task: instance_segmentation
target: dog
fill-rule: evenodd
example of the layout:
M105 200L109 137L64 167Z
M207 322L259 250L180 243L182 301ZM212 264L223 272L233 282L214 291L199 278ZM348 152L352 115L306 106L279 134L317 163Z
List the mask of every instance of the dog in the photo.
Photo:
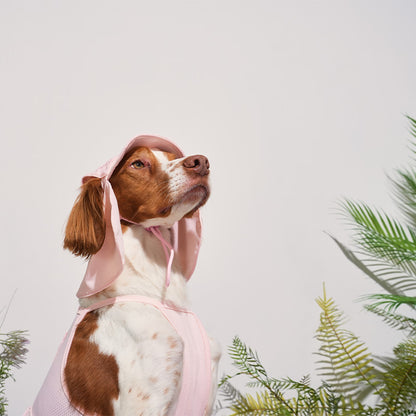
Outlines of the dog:
M218 343L207 336L199 320L188 308L186 284L194 269L199 248L201 233L199 210L208 200L210 193L209 177L210 169L208 159L202 155L185 156L171 141L155 136L139 136L131 141L119 156L111 160L91 175L84 177L81 190L69 216L65 232L64 247L76 255L89 259L86 273L77 295L80 299L80 309L62 344L33 406L26 411L26 416L59 416L78 415L111 416L197 416L210 415L216 395L217 373L220 350Z

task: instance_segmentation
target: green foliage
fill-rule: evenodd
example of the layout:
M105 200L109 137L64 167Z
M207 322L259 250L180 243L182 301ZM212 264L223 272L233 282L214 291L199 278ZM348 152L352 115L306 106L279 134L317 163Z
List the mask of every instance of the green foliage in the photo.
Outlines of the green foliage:
M7 400L5 396L5 381L10 378L13 379L13 368L19 368L24 362L24 357L27 352L26 346L27 342L25 331L14 331L4 334L0 333L0 415L5 415L6 413Z
M316 336L321 345L318 353L321 357L319 364L318 374L324 377L327 383L333 386L334 390L341 395L351 401L357 401L362 395L363 386L370 386L377 390L374 380L375 376L373 360L366 346L351 332L343 328L345 321L343 314L338 308L335 303L330 297L328 300L325 290L322 298L318 298L317 302L322 311L320 317L320 324Z
M349 392L354 389L341 383L335 387L325 380L318 388L311 387L309 376L305 376L299 382L289 378L276 379L268 376L256 353L244 344L239 338L235 337L232 344L229 348L229 353L237 370L236 374L225 376L220 383L220 390L223 401L217 410L226 409L231 411L230 415L270 415L289 416L293 415L302 416L328 416L379 415L378 410L354 401L341 393L342 387L346 387ZM240 392L229 380L239 376L247 376L251 381L248 386L259 389L253 394ZM361 359L358 353L352 360L356 367L360 367L362 362L366 362L367 358ZM322 311L321 318L325 320L328 312ZM337 354L328 353L336 361ZM369 379L368 375L364 375L363 380ZM351 349L347 342L347 350ZM333 377L331 372L329 379ZM328 302L333 305L332 300ZM361 379L361 375L356 377Z
M13 369L20 368L24 362L24 358L27 352L26 346L28 342L26 337L27 333L26 331L13 331L6 333L0 333L0 416L6 415L7 400L5 394L5 384L8 379L14 379L13 374ZM7 309L0 326L0 330L4 321L7 311Z
M324 384L316 390L310 386L310 381L308 376L297 382L289 378L283 379L276 379L268 376L256 353L244 344L239 338L235 337L232 344L229 348L229 353L233 360L233 364L238 370L235 374L224 377L220 383L220 389L227 409L231 410L231 415L280 415L284 416L297 415L336 415L339 408L339 398L329 385ZM247 376L251 380L250 387L261 388L254 395L242 393L231 384L230 380L241 375Z
M414 262L416 259L416 234L413 229L401 223L376 209L370 208L367 204L355 202L348 200L343 203L343 208L351 218L353 227L355 228L355 237L356 243L361 249L372 257L378 258L390 262L394 265L405 268L407 272L412 273L416 271L416 266Z
M322 378L321 385L315 388L310 385L309 376L297 382L289 378L279 379L268 376L256 353L236 337L229 351L234 365L238 370L235 374L224 377L220 385L220 392L224 398L219 407L231 411L230 415L295 415L304 416L354 415L395 416L416 415L416 183L416 169L396 170L394 178L390 177L394 197L401 215L401 221L380 210L372 208L367 204L346 199L340 206L352 229L355 248L351 249L331 236L346 257L377 284L385 292L363 297L369 304L365 305L366 310L380 317L385 323L403 334L403 340L394 348L391 357L375 357L368 350L364 343L350 331L344 328L346 319L333 300L327 297L324 289L323 296L316 300L321 310L319 326L315 335L320 344L319 350L318 373ZM249 379L248 385L258 390L253 394L242 393L233 386L232 379L242 376ZM410 145L413 155L416 155L416 120L408 116L410 131L413 139Z
M346 322L343 314L332 299L327 297L324 289L324 295L316 300L321 309L320 322L316 335L320 342L318 368L318 374L324 379L318 388L311 387L309 375L298 381L288 378L277 379L268 375L256 352L247 346L236 336L229 348L229 354L237 370L234 374L225 376L220 383L220 390L223 400L218 409L229 409L231 416L242 415L316 416L355 415L359 416L416 415L416 339L409 337L403 341L394 349L392 357L374 359L364 344L351 332L342 327ZM232 379L242 376L249 379L248 387L258 389L254 394L242 393L231 383ZM376 405L371 406L365 402L369 394L377 399Z
M383 403L388 410L393 414L397 414L409 410L416 411L416 339L412 338L408 338L395 347L394 352L394 357L385 360L380 364L383 370L380 374L380 384L382 387Z
M384 294L375 294L373 295L369 295L363 298L365 299L372 300L377 300L377 302L373 302L372 306L377 307L383 306L387 312L393 312L397 310L399 306L403 305L407 305L413 308L416 304L416 297L403 296Z
M416 320L410 317L396 313L390 312L384 309L378 307L374 305L365 305L365 309L381 317L386 324L395 329L406 332L408 336L416 336Z

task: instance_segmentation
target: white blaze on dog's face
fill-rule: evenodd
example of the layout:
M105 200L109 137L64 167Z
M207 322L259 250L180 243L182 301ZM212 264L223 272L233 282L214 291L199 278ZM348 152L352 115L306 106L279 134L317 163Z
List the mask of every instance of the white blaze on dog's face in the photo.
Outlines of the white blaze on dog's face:
M209 162L205 156L197 155L176 159L174 154L156 150L152 150L146 147L139 147L128 152L117 167L111 177L110 181L117 199L121 217L129 221L140 224L145 227L156 226L170 226L185 216L190 216L207 201L210 192L208 179L209 175Z

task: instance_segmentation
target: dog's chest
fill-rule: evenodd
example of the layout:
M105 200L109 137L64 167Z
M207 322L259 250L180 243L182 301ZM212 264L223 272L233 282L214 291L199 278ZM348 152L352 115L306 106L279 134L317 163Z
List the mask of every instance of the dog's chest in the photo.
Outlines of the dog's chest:
M158 356L158 351L160 348L164 352L168 348L170 339L179 337L174 328L160 311L152 305L138 302L125 302L116 304L99 312L98 327L91 337L91 341L96 343L102 351L108 354L113 354L120 363L131 358L136 361L135 356L147 355L153 355ZM133 361L129 361L130 366Z
M120 297L120 302L105 310L101 310L97 329L90 338L104 354L114 356L118 366L119 396L114 403L115 416L131 414L142 408L150 409L160 407L161 396L154 393L162 392L163 401L176 404L176 414L204 414L212 387L210 342L198 318L190 311L166 305L153 299L136 296Z
M151 408L159 404L151 402L159 399L151 391L163 391L165 396L172 402L177 394L182 372L183 345L182 340L174 328L160 311L151 305L135 303L120 303L100 313L98 328L91 337L91 341L97 344L104 354L114 356L119 369L118 374L120 391L118 400L114 404L115 414L124 415L134 411L143 406Z

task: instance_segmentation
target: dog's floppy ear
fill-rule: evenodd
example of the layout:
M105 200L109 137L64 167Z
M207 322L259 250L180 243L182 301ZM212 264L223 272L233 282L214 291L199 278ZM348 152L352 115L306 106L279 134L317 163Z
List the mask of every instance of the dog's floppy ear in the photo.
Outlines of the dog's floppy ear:
M81 191L75 203L69 216L65 232L64 248L69 250L77 256L82 256L88 258L99 251L104 242L105 234L105 225L103 203L103 191L100 178L92 178L82 185Z

